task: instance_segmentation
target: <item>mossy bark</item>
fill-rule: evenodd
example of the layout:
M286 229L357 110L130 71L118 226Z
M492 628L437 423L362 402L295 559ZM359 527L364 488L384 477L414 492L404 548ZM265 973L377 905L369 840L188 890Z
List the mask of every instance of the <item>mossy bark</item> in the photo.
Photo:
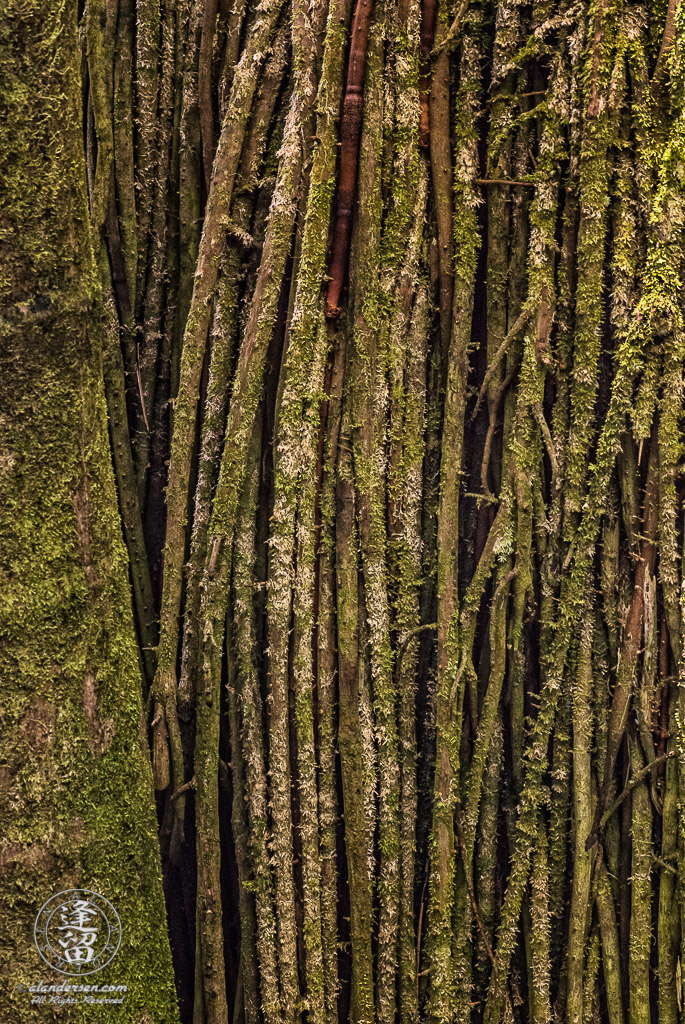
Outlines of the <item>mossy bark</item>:
M48 411L66 439L87 425L80 471L61 452L49 458L72 468L73 526L85 574L82 621L123 638L125 626L106 609L126 606L120 551L110 580L93 553L116 520L100 515L92 460L105 455L96 335L86 334L77 360L54 337L100 331L121 524L130 553L136 635L147 682L165 887L183 1024L301 1024L490 1024L632 1018L676 1024L681 1014L683 831L683 577L685 281L685 7L674 2L427 0L90 0L70 17L66 49L39 24L18 86L5 93L32 125L7 160L16 246L7 245L6 280L24 289L6 317L7 332L41 340L20 365L9 350L5 388L21 414L4 425L19 438L28 405L39 419L48 357L73 389ZM113 757L115 710L99 715L99 673L79 691L92 757ZM6 457L10 499L29 493L27 529L44 538L54 518L31 511L53 491L15 464ZM61 586L60 614L72 632L78 593L58 558L48 564L43 603ZM72 88L71 136L39 119ZM47 161L53 193L77 199L35 203L37 171ZM17 729L50 731L49 708L28 706ZM78 108L75 18L79 17L82 110ZM38 17L27 0L11 15L22 25ZM24 593L34 563L7 591Z
M102 359L105 330L99 274L94 258L82 157L80 77L76 4L10 4L5 7L0 38L3 71L0 181L3 193L2 364L2 557L5 594L1 624L4 691L2 803L8 813L2 849L3 970L8 986L3 1012L17 1022L45 1019L45 1006L32 1006L20 987L51 973L39 959L32 938L33 919L45 900L64 889L87 886L111 900L122 921L122 943L117 956L96 980L129 987L123 1004L105 1009L110 1019L145 1024L179 1021L164 911L151 775L142 708L142 676L133 623L126 553L122 537L108 437ZM86 1004L60 1010L62 1020L101 1020L104 1008Z

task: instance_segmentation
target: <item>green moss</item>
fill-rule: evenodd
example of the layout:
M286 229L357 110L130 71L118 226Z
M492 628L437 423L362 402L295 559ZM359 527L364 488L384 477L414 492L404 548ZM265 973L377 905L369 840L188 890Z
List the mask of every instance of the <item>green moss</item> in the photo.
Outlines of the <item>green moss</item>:
M94 981L128 985L126 1002L106 1010L109 1019L141 1024L172 1024L178 1020L166 927L150 768L141 733L141 682L128 587L128 569L117 506L107 431L100 348L104 334L98 310L98 280L90 243L80 133L80 101L75 4L16 3L7 6L0 29L2 122L0 175L5 213L0 239L3 254L2 299L2 471L0 475L3 603L0 619L4 697L1 724L5 751L0 796L5 824L0 890L3 907L2 971L10 986L5 1008L15 1021L46 1020L46 1007L33 1007L16 987L49 976L32 942L33 919L43 902L59 890L82 885L100 892L113 903L122 920L122 945L116 958ZM102 1020L103 1008L85 1006L61 1012L59 1020Z

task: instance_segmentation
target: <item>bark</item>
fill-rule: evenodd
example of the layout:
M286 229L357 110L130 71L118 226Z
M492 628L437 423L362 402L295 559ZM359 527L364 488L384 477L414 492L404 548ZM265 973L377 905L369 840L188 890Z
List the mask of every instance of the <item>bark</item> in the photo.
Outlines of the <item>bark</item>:
M683 8L675 3L370 0L97 0L40 18L28 0L11 15L20 28L1 91L17 139L6 130L6 272L7 395L6 518L33 556L9 538L8 670L36 676L7 706L28 765L7 783L23 831L31 810L52 845L48 869L76 877L99 858L52 807L52 793L111 841L115 804L125 905L143 909L137 935L149 936L157 882L137 868L143 855L153 864L151 796L130 730L142 688L148 718L169 925L182 1024L503 1024L681 1019L684 701L683 613L685 166ZM34 875L49 855L12 838L8 863ZM168 983L168 949L162 940L146 949L137 991L153 970ZM6 896L8 914L35 896L34 882ZM134 1011L141 1023L175 1013L171 1003ZM89 775L67 797L58 771ZM82 731L50 695L85 715ZM136 795L126 812L114 776ZM120 508L115 509L108 459L112 458ZM127 584L119 530L130 553Z
M2 853L3 971L33 974L38 969L31 928L42 903L65 889L89 888L110 899L122 922L121 945L109 977L128 987L123 1010L131 1021L177 1022L178 1017L165 919L149 757L143 726L142 675L133 622L126 550L123 544L107 429L102 354L107 328L82 170L81 105L75 5L10 4L4 11L1 187L4 199L3 251L2 402L2 561L6 595L1 622L5 711L3 722L5 828ZM14 985L6 994L6 1012L15 1020L37 1020L45 1013ZM102 1008L65 1006L59 1015L68 1021L100 1018ZM109 175L104 155L100 164L106 201ZM99 208L97 226L102 228L107 203Z

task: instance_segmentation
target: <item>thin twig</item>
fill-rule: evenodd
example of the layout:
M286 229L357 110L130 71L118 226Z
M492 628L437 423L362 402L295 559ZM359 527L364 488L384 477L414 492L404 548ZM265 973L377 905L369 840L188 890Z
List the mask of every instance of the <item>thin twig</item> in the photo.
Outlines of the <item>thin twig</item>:
M461 808L457 806L455 815L456 827L460 850L464 867L465 877L467 890L476 922L485 946L487 954L493 966L495 965L495 958L484 928L479 912L475 895L472 884L471 873L469 868L461 818Z
M524 308L512 327L508 332L499 347L486 371L485 375L471 419L474 420L476 417L490 382L502 359L506 353L509 346L526 324L530 318L531 313L528 308Z
M431 52L430 56L435 57L451 42L458 33L462 25L462 22L469 5L469 0L463 0L445 37Z
M196 788L196 780L194 775L189 781L185 783L181 786L170 796L170 800L173 801L177 799L183 793Z
M676 751L670 751L656 758L634 775L626 785L622 792L604 814L600 820L599 829L599 833L603 830L607 822L636 786L640 784L655 768L662 764L675 755ZM592 832L588 838L588 842L594 837Z
M536 403L534 407L534 413L541 431L542 437L550 460L552 471L552 490L555 487L559 477L559 468L554 449L554 446L550 430L546 420L540 403Z
M437 629L437 623L427 623L419 626L411 630L404 639L398 653L395 665L395 680L397 680L404 655L410 643L416 636L425 631Z
M477 178L473 180L476 184L485 185L519 186L535 188L541 182L525 181L512 179L494 178Z

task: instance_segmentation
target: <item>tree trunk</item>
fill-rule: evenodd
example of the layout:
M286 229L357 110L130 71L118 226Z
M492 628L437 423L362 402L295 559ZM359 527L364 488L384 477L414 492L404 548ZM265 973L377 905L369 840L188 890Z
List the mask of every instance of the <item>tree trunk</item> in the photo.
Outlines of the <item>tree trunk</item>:
M33 1005L27 987L40 982L94 982L128 987L122 1006L66 1005L58 1015L65 1020L121 1019L142 1024L175 1024L178 1016L166 922L142 694L143 670L134 630L128 569L108 438L102 355L108 330L89 221L81 135L80 63L77 34L77 4L9 3L4 10L1 48L3 73L0 179L3 196L2 253L1 506L3 592L1 638L3 686L2 846L1 864L3 1017L17 1021L44 1020L47 1006ZM108 900L121 921L121 946L111 963L94 977L64 977L42 962L33 941L33 920L49 898L70 889L93 890Z

